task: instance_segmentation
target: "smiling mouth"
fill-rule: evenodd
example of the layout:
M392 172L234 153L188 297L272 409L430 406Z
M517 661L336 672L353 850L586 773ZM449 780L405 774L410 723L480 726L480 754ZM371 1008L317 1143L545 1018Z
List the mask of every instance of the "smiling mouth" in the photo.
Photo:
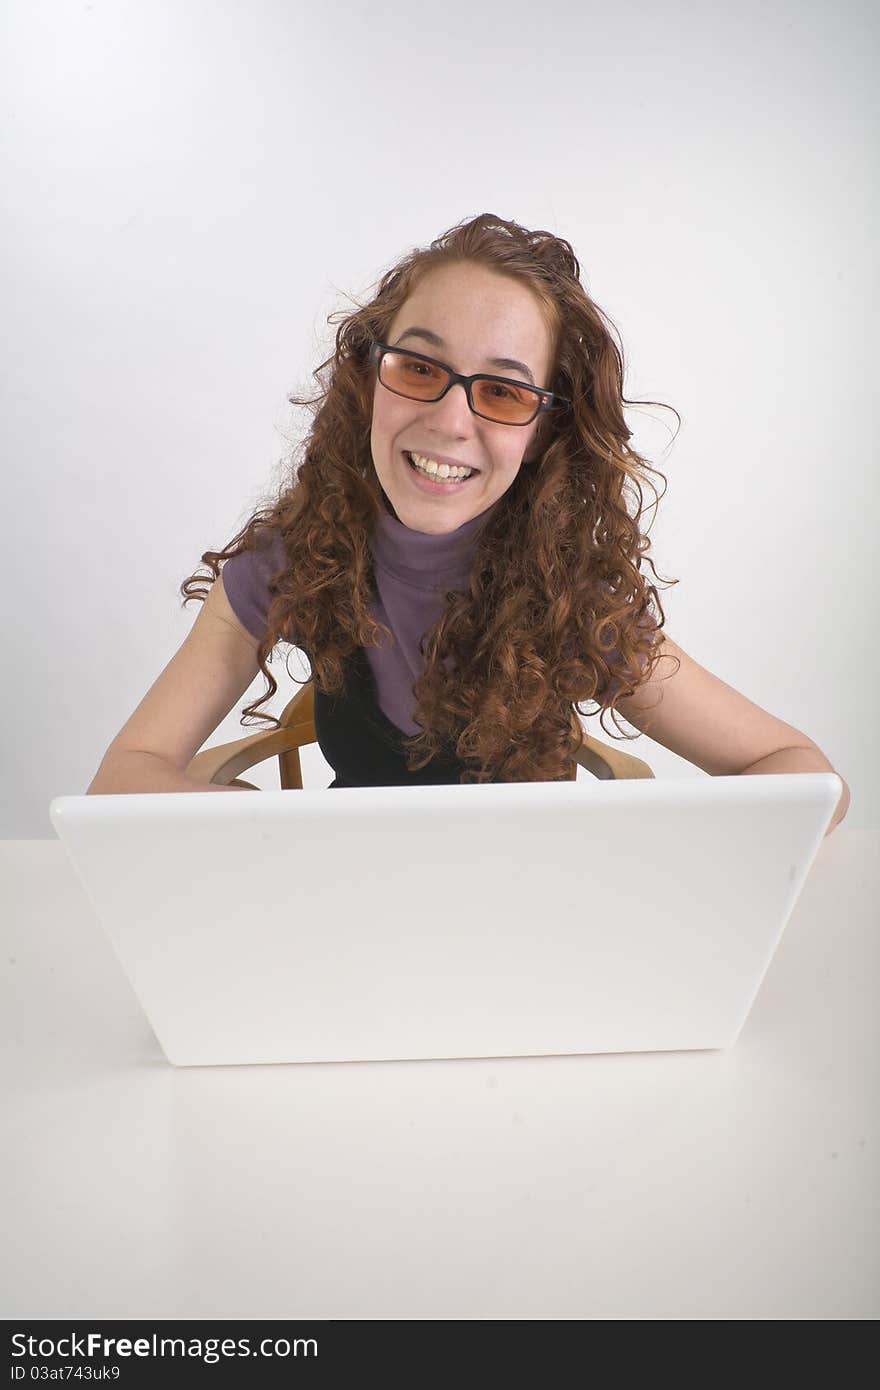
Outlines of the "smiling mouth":
M425 482L433 485L437 491L452 491L466 486L473 478L478 476L480 470L474 468L465 478L445 477L429 471L416 464L413 460L412 455L409 451L403 451L403 455L410 469L417 477Z

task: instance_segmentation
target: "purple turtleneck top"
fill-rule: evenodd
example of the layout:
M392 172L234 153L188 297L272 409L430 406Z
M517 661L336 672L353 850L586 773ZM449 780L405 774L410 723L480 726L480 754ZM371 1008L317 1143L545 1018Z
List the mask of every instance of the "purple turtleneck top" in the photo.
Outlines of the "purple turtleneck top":
M445 607L447 592L467 587L474 552L479 533L499 501L452 532L443 534L421 533L406 526L387 508L381 511L370 543L377 591L370 605L371 616L391 629L394 642L364 649L375 679L379 706L386 717L407 734L418 734L422 728L411 718L415 702L412 687L425 668L418 641L431 629ZM264 538L260 550L243 552L225 561L222 570L224 589L237 618L256 639L265 633L269 604L268 581L286 563L281 537L275 534Z
M404 525L388 508L381 511L370 543L377 589L370 606L371 615L390 629L395 640L364 649L374 676L379 706L388 719L407 734L418 734L422 728L413 721L413 685L425 667L418 643L434 624L445 606L447 592L467 588L474 550L480 532L499 501L449 534L420 533ZM282 541L279 535L264 532L259 550L248 550L225 561L222 570L224 588L231 607L245 628L257 639L265 633L269 605L268 582L286 563Z

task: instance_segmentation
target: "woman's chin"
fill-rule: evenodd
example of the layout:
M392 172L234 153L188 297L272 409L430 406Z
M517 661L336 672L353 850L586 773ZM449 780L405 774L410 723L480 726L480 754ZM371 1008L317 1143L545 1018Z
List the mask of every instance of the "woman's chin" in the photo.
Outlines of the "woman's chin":
M479 509L468 505L466 498L439 498L413 495L401 496L398 488L387 489L383 484L382 489L388 511L399 521L410 529L428 534L445 534L457 529L477 514Z

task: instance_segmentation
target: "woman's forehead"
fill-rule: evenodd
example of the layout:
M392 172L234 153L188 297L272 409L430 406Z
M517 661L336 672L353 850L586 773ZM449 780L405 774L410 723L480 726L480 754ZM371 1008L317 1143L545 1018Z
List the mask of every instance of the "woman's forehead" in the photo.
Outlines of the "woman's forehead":
M475 265L432 267L421 275L411 287L400 313L423 306L441 314L455 312L457 316L467 315L468 310L539 324L543 322L542 306L536 293L518 279Z
M499 371L526 368L526 374L536 379L544 374L551 355L551 335L543 308L535 295L524 285L493 273L471 273L473 267L443 267L429 272L407 297L390 326L388 340L396 345L404 338L415 349L434 355L478 355L481 365Z

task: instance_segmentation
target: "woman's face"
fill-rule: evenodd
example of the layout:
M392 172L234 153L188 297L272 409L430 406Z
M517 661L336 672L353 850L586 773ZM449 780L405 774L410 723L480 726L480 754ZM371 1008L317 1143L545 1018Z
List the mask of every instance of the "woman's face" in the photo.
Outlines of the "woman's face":
M436 403L411 400L390 392L376 379L374 387L371 438L372 457L380 483L399 521L415 531L437 534L452 532L487 509L512 485L538 427L540 416L524 427L483 420L470 410L463 385L457 383ZM389 346L406 346L438 360L465 375L483 372L504 376L547 389L552 350L550 334L534 294L518 281L480 266L467 264L436 268L427 273L393 320L385 337ZM479 470L463 483L436 487L414 471L407 457L411 451L439 462L456 463ZM491 359L515 359L529 368L533 380L520 368L496 365ZM406 333L416 326L430 331L440 342Z

